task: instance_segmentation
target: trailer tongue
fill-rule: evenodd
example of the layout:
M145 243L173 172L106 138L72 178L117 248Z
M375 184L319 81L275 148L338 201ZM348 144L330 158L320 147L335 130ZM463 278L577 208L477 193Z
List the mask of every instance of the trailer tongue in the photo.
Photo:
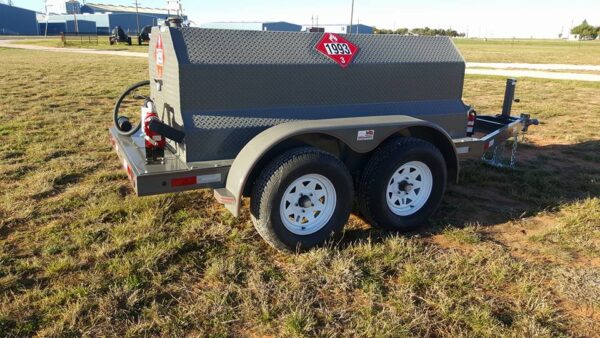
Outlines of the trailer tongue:
M449 38L441 37L422 37L243 31L168 27L154 27L151 35L149 71L151 92L144 105L142 127L122 129L127 123L115 108L115 127L110 129L111 140L139 196L206 188L214 189L217 200L238 217L243 196L251 196L251 215L258 232L274 247L284 250L304 250L320 244L341 232L355 200L361 217L373 225L399 230L412 229L424 223L441 201L448 179L455 181L458 177L459 159L479 157L537 122L524 113L519 117L511 116L515 80L508 81L503 113L490 116L478 115L462 101L465 62ZM498 164L497 158L488 163Z

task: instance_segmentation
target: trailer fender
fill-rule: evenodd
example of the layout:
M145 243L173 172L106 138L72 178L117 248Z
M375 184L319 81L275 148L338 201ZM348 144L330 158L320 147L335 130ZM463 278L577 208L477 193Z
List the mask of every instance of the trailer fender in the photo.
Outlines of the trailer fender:
M429 138L433 141L442 139L443 147L442 152L446 151L445 157L450 161L449 166L458 174L458 157L452 140L446 132L434 123L403 115L377 116L347 118L297 121L280 124L272 127L255 136L240 152L233 162L228 174L225 188L215 190L215 197L220 202L236 217L238 217L245 186L255 167L266 154L277 145L293 137L308 134L319 134L333 137L341 141L354 151L358 153L367 153L372 151L388 138L404 130L413 129L418 130L420 134L427 130L427 136L421 138Z

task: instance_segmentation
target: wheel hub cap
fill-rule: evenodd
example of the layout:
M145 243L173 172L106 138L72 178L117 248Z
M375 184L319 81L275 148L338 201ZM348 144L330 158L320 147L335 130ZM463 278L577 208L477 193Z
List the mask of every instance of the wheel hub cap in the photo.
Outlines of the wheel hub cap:
M399 183L399 192L409 192L413 189L413 185L407 182L407 181L403 181Z
M430 169L425 163L418 161L411 161L400 166L392 175L388 182L386 197L387 204L390 210L395 214L399 216L409 216L420 210L427 202L431 193L433 185L433 177Z
M300 235L309 235L322 229L330 220L334 212L337 198L335 188L329 179L324 176L317 174L309 174L300 177L290 184L286 189L282 197L280 205L280 214L281 220L286 229L295 234Z
M303 208L309 208L313 206L315 206L314 205L309 197L305 195L302 195L298 201L298 205L302 207Z

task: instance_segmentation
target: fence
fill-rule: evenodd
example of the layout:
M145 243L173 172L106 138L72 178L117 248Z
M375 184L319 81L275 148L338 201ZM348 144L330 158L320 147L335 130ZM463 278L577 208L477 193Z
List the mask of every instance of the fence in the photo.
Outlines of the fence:
M61 40L64 46L70 43L78 43L82 45L85 44L93 44L98 45L99 41L98 34L88 33L67 33L61 32Z

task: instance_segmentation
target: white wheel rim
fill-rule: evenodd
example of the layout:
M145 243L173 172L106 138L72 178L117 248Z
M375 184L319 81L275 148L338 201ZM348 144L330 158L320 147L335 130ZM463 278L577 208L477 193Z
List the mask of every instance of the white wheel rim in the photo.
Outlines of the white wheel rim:
M329 179L319 174L308 174L297 179L288 186L283 195L280 205L280 217L286 229L295 234L300 235L310 235L322 229L330 220L335 210L337 198L335 188Z
M388 183L386 191L386 199L389 209L395 214L399 216L409 216L419 211L427 202L431 194L433 183L433 177L431 171L427 165L419 161L412 161L404 164L394 171Z

